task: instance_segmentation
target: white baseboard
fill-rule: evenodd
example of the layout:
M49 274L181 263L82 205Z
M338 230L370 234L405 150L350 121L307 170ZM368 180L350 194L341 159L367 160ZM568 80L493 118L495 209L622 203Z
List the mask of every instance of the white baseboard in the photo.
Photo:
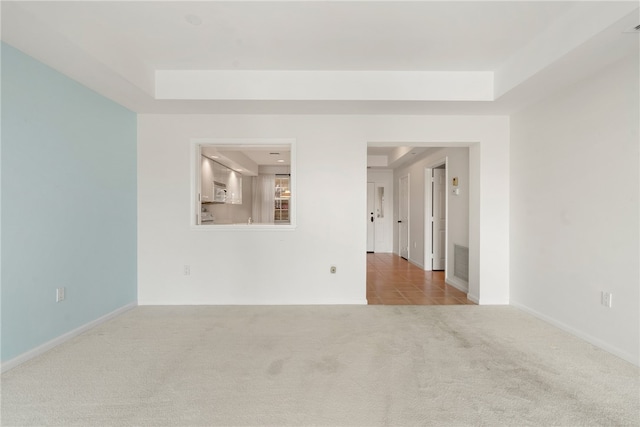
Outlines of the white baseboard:
M480 305L479 298L480 297L476 295L469 292L468 294L467 292L467 299L468 299L476 304Z
M445 279L445 283L450 285L463 292L468 293L468 283L467 283L462 280L455 277L446 277Z
M408 261L423 270L424 270L424 265L421 263L417 261L413 260L409 258Z
M220 306L299 306L338 305L368 305L367 299L347 300L296 301L292 302L282 301L196 301L172 301L168 300L164 301L159 300L151 301L142 300L138 302L138 306L209 306L213 307Z
M136 307L138 303L134 302L120 308L116 310L53 339L14 358L2 363L0 369L2 373L14 368L23 363L42 354L67 341L113 318L118 316L123 313Z
M630 354L616 347L610 345L584 332L574 328L562 322L548 316L517 302L511 301L509 304L535 317L561 329L598 347L620 358L637 366L640 366L640 360L634 357Z

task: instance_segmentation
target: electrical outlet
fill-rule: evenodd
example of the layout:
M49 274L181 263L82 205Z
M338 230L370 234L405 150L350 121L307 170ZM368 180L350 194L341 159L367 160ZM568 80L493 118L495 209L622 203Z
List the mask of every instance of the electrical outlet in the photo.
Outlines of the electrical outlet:
M190 267L190 265L184 265L183 273L185 276L189 276L191 272Z
M64 300L65 298L65 287L60 287L56 289L56 302L60 302Z
M611 308L612 306L612 293L611 293L603 291L601 293L601 304L606 307Z
M331 274L335 274L337 270L336 266L331 266L330 268L330 272Z

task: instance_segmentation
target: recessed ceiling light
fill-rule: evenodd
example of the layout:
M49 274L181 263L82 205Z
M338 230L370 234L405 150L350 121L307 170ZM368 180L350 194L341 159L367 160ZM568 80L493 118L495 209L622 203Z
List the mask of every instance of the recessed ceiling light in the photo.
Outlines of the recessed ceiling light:
M277 162L282 163L285 161L282 159L278 159Z
M198 26L202 24L202 20L199 16L192 14L187 14L189 15L185 15L185 20L190 24L196 26Z

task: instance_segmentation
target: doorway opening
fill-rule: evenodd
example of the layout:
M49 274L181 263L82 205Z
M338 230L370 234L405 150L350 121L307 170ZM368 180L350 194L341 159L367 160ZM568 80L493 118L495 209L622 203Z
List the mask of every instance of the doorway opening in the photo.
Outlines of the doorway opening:
M389 156L396 156L400 149L406 152L405 161L384 164L390 171L392 178L393 202L385 215L393 218L392 227L393 248L383 253L367 243L367 299L369 304L402 304L425 305L474 303L467 299L468 283L451 282L449 275L453 273L453 245L468 246L469 226L468 178L469 174L469 149L465 147L409 149L405 147L389 147ZM373 175L376 171L369 167L367 190L368 200L376 197ZM376 205L368 201L367 208L367 220L370 225L376 221ZM454 206L454 212L450 212L449 201L452 191L459 190L458 181L463 183L463 192L457 191ZM376 158L383 154L383 148L375 147ZM452 176L456 177L456 187L453 186ZM449 215L453 215L453 222L449 221Z

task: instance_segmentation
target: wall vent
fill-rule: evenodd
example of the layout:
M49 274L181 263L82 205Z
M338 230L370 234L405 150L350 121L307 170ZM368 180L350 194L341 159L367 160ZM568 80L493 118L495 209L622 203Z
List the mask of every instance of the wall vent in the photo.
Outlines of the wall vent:
M469 256L469 248L458 245L454 245L454 276L468 282Z

